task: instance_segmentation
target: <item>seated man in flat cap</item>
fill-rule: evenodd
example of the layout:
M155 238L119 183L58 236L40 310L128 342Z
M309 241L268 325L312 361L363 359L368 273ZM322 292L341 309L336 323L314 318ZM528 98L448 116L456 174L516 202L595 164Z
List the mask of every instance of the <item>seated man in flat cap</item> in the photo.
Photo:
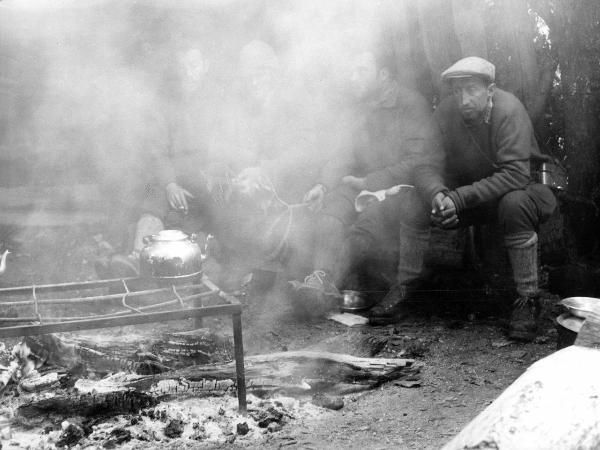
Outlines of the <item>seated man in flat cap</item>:
M415 170L415 186L431 206L430 219L435 226L446 229L485 223L494 223L501 228L508 253L518 297L515 302L510 322L509 336L516 339L531 340L536 336L536 315L538 311L537 232L539 225L551 215L557 204L549 187L533 182L531 175L532 164L546 160L538 148L530 119L524 107L515 96L494 86L495 66L479 57L468 57L459 61L442 73L442 81L449 84L452 95L442 101L434 113L434 118L439 128L441 141L437 163L420 165ZM423 260L412 254L402 254L406 246L400 244L400 267L405 266L404 274L399 274L398 283L381 303L372 312L372 319L392 317L409 291L409 287L421 270ZM423 226L424 220L415 220L409 226ZM401 223L411 216L399 217Z

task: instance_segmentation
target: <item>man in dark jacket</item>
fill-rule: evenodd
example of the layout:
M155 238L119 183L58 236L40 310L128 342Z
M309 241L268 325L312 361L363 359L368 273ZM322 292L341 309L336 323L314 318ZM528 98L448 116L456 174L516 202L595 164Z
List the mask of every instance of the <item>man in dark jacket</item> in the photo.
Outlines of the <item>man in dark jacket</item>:
M442 73L442 80L450 85L453 94L441 102L433 115L440 131L441 145L436 163L420 165L415 170L415 184L419 193L431 206L430 218L434 225L446 229L492 222L501 228L511 264L518 297L514 305L509 332L510 337L525 340L534 339L536 330L536 314L538 309L537 232L539 225L551 215L557 204L549 187L533 182L531 176L532 166L545 160L536 143L531 122L524 107L515 96L494 86L495 66L484 59L470 56L459 61ZM400 262L408 267L409 278L399 274L398 283L386 297L372 312L372 319L380 319L392 316L403 300L410 292L409 286L421 269L423 262L403 253L402 232L400 238ZM419 220L408 225L423 226L422 214Z
M331 158L322 170L320 180L305 196L305 200L321 213L315 226L316 234L313 264L314 272L305 279L304 283L292 282L296 289L307 291L309 297L321 297L321 304L340 296L337 286L342 282L352 263L359 260L362 250L369 249L387 239L392 221L386 219L394 217L394 208L381 208L380 202L372 202L358 213L356 206L356 200L361 191L382 191L390 189L397 195L397 185L411 185L414 166L424 163L433 136L431 124L431 109L425 99L417 93L401 86L396 82L393 59L386 53L365 52L357 55L353 62L352 86L359 104L359 120L353 124L352 143ZM410 186L404 186L403 190L415 190Z
M142 178L144 188L135 193L137 204L131 208L138 216L134 226L132 243L126 243L128 252L111 255L107 269L102 268L103 260L96 264L99 275L113 277L129 277L139 275L138 256L144 245L143 237L157 233L166 227L182 228L189 232L208 227L214 215L214 206L205 174L208 163L207 152L209 131L212 127L212 118L208 104L216 102L210 96L211 89L207 87L209 61L199 48L183 48L175 54L175 63L161 85L161 101L156 102L155 109L161 111L162 120L156 120L152 134L154 140L151 151L139 158L146 166L146 172Z

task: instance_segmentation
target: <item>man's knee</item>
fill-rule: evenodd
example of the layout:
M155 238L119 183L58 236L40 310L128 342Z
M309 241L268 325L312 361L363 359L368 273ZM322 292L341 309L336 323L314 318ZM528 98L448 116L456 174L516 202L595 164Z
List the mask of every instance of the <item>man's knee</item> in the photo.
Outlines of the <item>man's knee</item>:
M163 221L158 217L152 214L147 213L143 213L137 221L136 226L133 246L133 250L139 252L144 246L144 237L156 234L164 229Z
M534 231L538 228L540 221L535 203L526 190L516 190L505 194L500 200L498 206L498 220L505 234L511 234L526 231Z
M386 215L390 223L394 226L402 225L417 229L428 229L430 225L429 209L415 189L401 191L397 196L389 198L389 205L386 209Z
M317 233L321 236L327 237L331 238L343 235L345 227L344 222L339 218L334 216L322 214L319 218L317 222Z

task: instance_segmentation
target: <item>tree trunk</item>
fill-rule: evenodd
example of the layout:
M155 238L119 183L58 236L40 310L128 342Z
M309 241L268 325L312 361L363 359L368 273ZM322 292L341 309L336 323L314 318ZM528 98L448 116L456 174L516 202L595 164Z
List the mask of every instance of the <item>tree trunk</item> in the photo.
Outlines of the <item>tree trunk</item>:
M461 47L456 35L454 28L452 7L452 3L444 0L420 0L417 4L418 17L421 30L420 34L423 42L424 51L431 73L432 82L438 93L442 92L443 95L440 76L442 72L459 59L461 58Z
M523 102L534 124L542 116L551 85L553 73L545 70L541 74L538 64L534 41L536 31L534 22L528 11L528 4L526 0L504 0L494 3L490 10L490 17L489 30L492 41L498 43L489 57L496 64L496 77L498 85L514 94Z
M477 56L488 59L488 52L486 35L482 9L485 6L483 2L476 0L452 0L452 5L455 33L461 49L461 54L463 57L472 56Z
M550 24L552 44L556 49L558 55L560 72L561 105L563 109L564 131L564 149L569 176L569 193L573 196L578 196L598 202L598 193L600 189L600 73L600 51L600 3L592 0L552 2L552 8L544 11L546 21ZM578 250L583 253L588 253L597 242L597 214L588 206L578 204L566 209L570 224L578 244Z

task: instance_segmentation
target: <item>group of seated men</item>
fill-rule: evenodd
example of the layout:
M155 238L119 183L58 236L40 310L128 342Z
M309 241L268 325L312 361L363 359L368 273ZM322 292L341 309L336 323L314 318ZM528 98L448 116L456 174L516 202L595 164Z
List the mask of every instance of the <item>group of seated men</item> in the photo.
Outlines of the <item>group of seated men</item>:
M393 250L397 255L396 279L386 296L368 311L371 324L395 321L421 279L432 226L447 230L482 224L495 224L503 235L517 293L510 321L509 337L531 341L536 334L539 306L537 232L541 223L552 214L557 204L551 189L532 180L532 171L546 158L540 153L526 109L515 96L495 86L495 65L477 56L461 59L441 74L442 81L451 93L434 109L419 93L399 85L393 57L378 50L357 52L352 61L350 84L360 113L352 123L351 138L333 150L314 148L320 142L331 142L321 136L337 124L323 124L316 133L301 112L301 102L288 100L278 91L277 74L279 63L274 50L264 42L253 41L242 49L239 62L247 97L242 107L224 108L225 125L209 125L224 138L235 138L236 143L216 145L211 157L203 159L173 144L157 166L158 189L148 189L136 225L131 256L114 255L110 263L116 273L136 274L135 257L143 246L142 237L166 227L181 226L183 217L199 216L203 229L224 241L239 238L241 252L256 253L265 258L290 258L280 247L260 249L269 242L264 238L274 230L284 228L283 237L307 254L306 273L290 275L290 285L298 297L325 305L334 305L356 269L375 253ZM365 190L373 194L369 202L356 201ZM274 204L284 210L270 215L265 212ZM242 108L247 120L237 120ZM297 220L305 225L296 227L289 225ZM201 120L191 112L191 122ZM186 59L199 56L191 51Z

